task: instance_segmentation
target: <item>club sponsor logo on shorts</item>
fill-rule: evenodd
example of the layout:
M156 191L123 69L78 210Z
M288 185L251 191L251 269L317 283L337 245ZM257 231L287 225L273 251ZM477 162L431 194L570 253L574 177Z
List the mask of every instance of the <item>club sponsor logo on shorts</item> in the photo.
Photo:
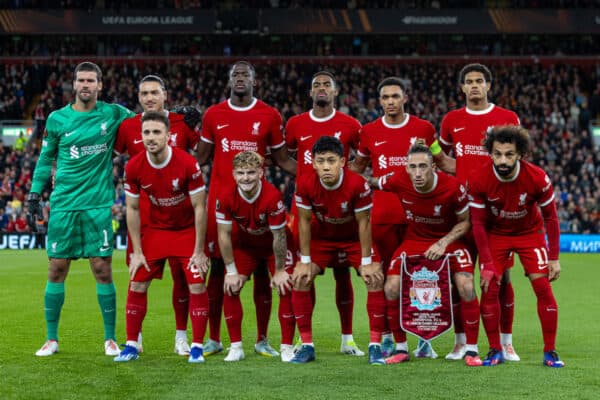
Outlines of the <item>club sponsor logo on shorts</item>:
M431 271L424 267L423 267L418 271L413 273L411 277L412 285L409 292L412 307L416 307L420 311L426 310L430 311L435 309L441 307L441 291L438 286L439 276L437 272Z

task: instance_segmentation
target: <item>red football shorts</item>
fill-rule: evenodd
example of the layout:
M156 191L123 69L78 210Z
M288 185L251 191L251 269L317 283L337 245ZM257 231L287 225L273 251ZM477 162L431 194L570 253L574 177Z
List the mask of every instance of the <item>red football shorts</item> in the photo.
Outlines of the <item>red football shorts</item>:
M460 241L455 241L447 246L446 253L453 253L456 255L449 258L450 267L451 273L464 272L472 274L474 273L474 264L467 245ZM403 252L408 256L424 254L427 249L437 241L423 241L405 240L395 252L389 268L387 272L388 275L400 275L402 263L400 257Z
M497 271L501 274L507 269L512 268L514 260L513 253L517 253L527 275L536 273L539 274L548 274L548 249L544 233L532 233L532 234L512 236L489 234L488 238L491 255Z
M311 256L312 262L319 266L322 270L328 266L331 267L336 267L339 263L340 257L345 254L348 264L358 270L361 265L362 252L359 240L350 242L342 241L339 242L314 239L311 242ZM372 262L380 262L380 258L378 252L372 247Z

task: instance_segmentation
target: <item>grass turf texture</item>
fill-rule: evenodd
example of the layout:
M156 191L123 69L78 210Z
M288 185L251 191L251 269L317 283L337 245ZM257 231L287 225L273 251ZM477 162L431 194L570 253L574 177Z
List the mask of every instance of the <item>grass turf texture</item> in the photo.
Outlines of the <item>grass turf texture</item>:
M452 362L442 359L453 345L453 332L448 332L433 342L440 359L412 360L408 363L388 366L369 366L366 358L340 355L339 321L334 300L334 286L331 270L317 280L317 303L313 320L317 360L307 365L290 365L254 354L255 324L251 281L242 293L245 311L244 336L245 360L237 363L224 363L224 353L208 357L204 365L188 365L187 359L173 354L174 320L171 304L171 281L169 272L165 270L165 279L152 284L149 294L149 307L144 326L144 351L139 360L119 365L103 354L102 328L93 279L86 261L73 262L66 285L66 297L59 329L60 353L48 358L35 357L34 352L44 343L43 294L46 279L47 259L42 251L6 251L0 251L1 320L2 343L0 354L0 399L119 399L157 398L164 399L198 398L215 399L340 399L399 398L495 398L596 399L600 390L600 375L598 341L600 329L599 310L600 255L561 255L563 271L559 280L553 287L559 306L558 352L567 365L562 370L542 367L542 341L533 292L519 264L513 270L512 277L516 295L514 343L522 361L492 368L468 368L461 362ZM354 276L355 302L354 336L361 349L367 351L368 335L364 284ZM117 329L119 342L125 342L124 306L127 286L127 274L121 251L114 256L114 277L117 287L118 316ZM274 348L279 349L279 328L276 314L277 302L275 294L270 329L270 339ZM481 327L479 348L483 357L487 351L487 340ZM411 336L408 343L412 351L416 345L416 338ZM227 334L223 323L222 335L227 348Z

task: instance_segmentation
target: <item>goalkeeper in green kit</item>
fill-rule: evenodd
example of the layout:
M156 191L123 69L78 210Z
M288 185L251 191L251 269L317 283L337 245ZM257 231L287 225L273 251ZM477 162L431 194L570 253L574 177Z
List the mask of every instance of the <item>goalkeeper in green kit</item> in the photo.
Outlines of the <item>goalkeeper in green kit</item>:
M84 61L75 68L74 81L75 101L59 110L52 112L48 118L40 156L34 173L31 191L27 199L29 208L28 220L31 227L41 215L40 195L50 176L54 160L56 164L54 188L50 198L51 211L48 225L47 240L47 251L49 259L48 279L45 291L44 305L47 328L47 342L36 352L36 356L50 356L58 351L58 323L65 296L64 284L72 259L88 258L96 282L96 290L104 324L104 350L106 355L113 356L120 354L115 339L116 295L112 277L113 234L111 216L111 209L114 199L113 168L112 160L113 146L120 122L134 114L122 106L98 101L98 95L102 88L102 72L96 64Z

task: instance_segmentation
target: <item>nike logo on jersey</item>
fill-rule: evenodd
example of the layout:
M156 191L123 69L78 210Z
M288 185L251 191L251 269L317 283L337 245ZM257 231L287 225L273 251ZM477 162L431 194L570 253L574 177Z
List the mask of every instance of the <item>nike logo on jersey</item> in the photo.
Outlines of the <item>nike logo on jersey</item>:
M76 132L76 130L73 131L64 133L66 134L64 134L65 137L69 137L70 136Z
M388 141L381 141L379 142L377 141L373 144L377 147L387 142Z
M152 184L147 184L149 185L141 185L142 189L146 189L152 186Z
M308 135L310 136L302 136L300 137L300 141L304 141L312 137L312 135Z
M134 140L133 142L134 144L138 144L143 142L143 139L138 139L140 140Z
M406 200L403 198L402 201L403 203L408 204L413 204L413 202Z
M217 127L217 131L218 130L222 129L230 125L228 124L219 125L221 124L217 125L216 129Z
M454 128L453 131L455 133L461 131L465 129L465 127L461 127L459 128Z

